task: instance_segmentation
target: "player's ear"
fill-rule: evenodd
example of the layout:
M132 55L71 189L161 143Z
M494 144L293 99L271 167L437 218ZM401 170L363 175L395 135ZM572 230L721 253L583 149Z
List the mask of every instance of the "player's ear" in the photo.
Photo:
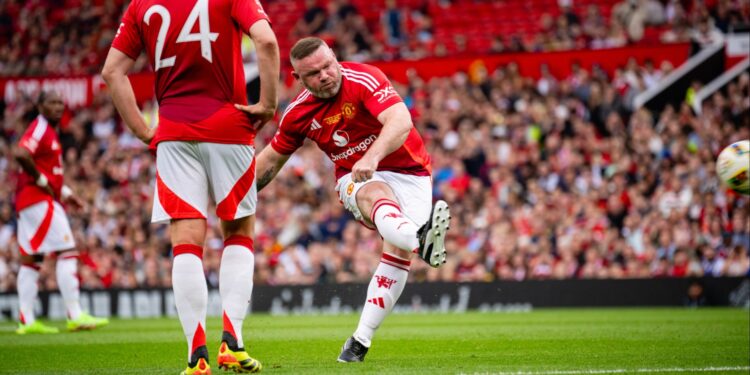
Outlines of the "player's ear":
M326 45L326 46L328 49L330 56L332 56L334 60L338 61L337 60L337 59L335 51L330 47Z
M296 71L292 71L292 75L295 79L296 80L300 80L300 76Z

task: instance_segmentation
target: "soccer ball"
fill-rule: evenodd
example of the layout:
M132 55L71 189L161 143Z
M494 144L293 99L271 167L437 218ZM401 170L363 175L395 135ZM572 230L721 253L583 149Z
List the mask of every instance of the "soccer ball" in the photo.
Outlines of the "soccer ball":
M733 143L722 150L718 157L716 168L717 174L726 186L741 194L750 195L750 140L744 140Z

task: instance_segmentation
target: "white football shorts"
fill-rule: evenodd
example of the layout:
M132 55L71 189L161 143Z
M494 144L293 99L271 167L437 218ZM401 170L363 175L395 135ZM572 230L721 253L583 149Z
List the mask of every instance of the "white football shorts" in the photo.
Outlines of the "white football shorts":
M19 212L18 232L18 242L22 252L29 255L42 254L73 249L76 247L75 242L67 216L61 204L56 201L49 200L39 202L31 205L23 209Z
M364 218L357 204L356 199L357 192L366 184L377 181L386 183L394 193L404 215L413 221L419 227L428 221L432 206L432 180L430 176L416 176L387 171L376 171L368 181L357 183L352 181L351 172L338 179L336 187L341 202L347 210L351 212L357 220L369 228L374 229L368 218Z
M158 143L156 161L157 171L152 218L153 223L167 222L173 219L206 219L210 193L216 203L216 214L222 220L229 221L253 215L256 209L257 193L255 178L255 148L250 145L208 143L203 142L166 141Z

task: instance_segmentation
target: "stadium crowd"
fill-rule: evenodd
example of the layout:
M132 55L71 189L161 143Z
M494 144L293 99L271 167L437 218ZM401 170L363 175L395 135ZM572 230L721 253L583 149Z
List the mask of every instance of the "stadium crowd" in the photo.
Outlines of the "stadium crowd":
M750 271L748 198L722 188L714 173L714 158L725 144L750 137L750 76L746 75L706 102L700 115L694 114L687 104L657 113L629 109L629 99L648 73L658 74L658 69L629 64L609 77L603 72L578 69L561 81L544 74L538 81L520 76L513 63L491 72L479 70L424 82L413 72L408 85L397 85L433 158L434 195L450 203L454 218L448 241L448 264L433 270L423 262L413 262L411 276L415 281L472 281L577 278L744 276ZM106 94L100 95L92 107L72 112L61 131L66 181L89 205L83 212L71 212L72 227L82 253L80 275L84 288L170 286L170 251L166 227L149 225L155 166L151 154L120 123ZM345 212L333 190L332 163L310 143L294 155L279 176L259 196L256 244L256 281L262 284L366 282L379 260L380 239ZM35 114L32 97L6 104L0 146L0 286L0 291L12 290L18 265L13 198L17 168L9 149ZM209 283L216 286L222 241L216 229L209 232L204 263ZM43 265L40 279L44 289L56 288L50 259ZM274 122L261 131L256 146L261 150L276 130ZM299 87L288 87L281 94L282 109ZM215 216L209 219L210 228L217 228Z
M575 7L576 0L557 0L557 8L540 12L537 27L528 32L494 32L489 43L472 44L472 29L478 25L470 23L456 30L435 22L436 17L462 11L461 5L493 2L480 0L443 0L405 1L387 0L375 19L365 18L357 6L367 3L355 0L305 0L293 24L278 26L276 31L284 46L304 35L321 36L333 45L342 59L355 61L405 59L467 54L611 48L636 43L660 43L693 42L701 45L724 40L724 34L739 25L750 23L750 2L738 0L638 0L602 1L580 0L582 7ZM102 64L128 0L68 0L62 1L40 0L1 0L0 5L0 76L73 76L97 73ZM136 62L135 71L147 70L148 66L143 57ZM275 4L299 0L280 0L264 2L269 8ZM518 7L515 12L527 12Z

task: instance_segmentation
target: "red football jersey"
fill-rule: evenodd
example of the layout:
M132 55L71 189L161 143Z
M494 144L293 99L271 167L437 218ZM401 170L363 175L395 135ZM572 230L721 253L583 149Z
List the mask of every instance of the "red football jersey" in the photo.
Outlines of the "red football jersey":
M278 130L271 142L271 146L279 153L287 155L292 153L303 144L305 138L311 139L335 164L336 179L350 172L354 164L362 157L379 135L383 126L377 119L378 115L387 108L403 101L379 68L370 65L341 61L342 83L339 93L332 98L322 99L312 96L308 90L304 90L290 104L282 116ZM412 128L404 144L386 157L379 163L378 170L398 172L405 174L423 176L430 175L430 158L426 151L421 137L414 127Z
M30 152L38 170L48 178L48 183L58 198L60 197L63 181L62 150L57 133L42 115L39 115L26 130L19 141L19 147L24 148ZM51 199L48 193L36 185L36 181L28 174L21 169L18 181L16 200L16 212L35 203Z
M244 113L234 108L233 103L247 104L244 75L240 44L243 32L248 33L254 22L269 19L258 0L133 0L127 9L112 44L117 49L135 60L144 48L150 63L155 72L155 91L159 106L160 121L153 144L167 140L200 141L239 144L253 144L255 133L250 118Z

